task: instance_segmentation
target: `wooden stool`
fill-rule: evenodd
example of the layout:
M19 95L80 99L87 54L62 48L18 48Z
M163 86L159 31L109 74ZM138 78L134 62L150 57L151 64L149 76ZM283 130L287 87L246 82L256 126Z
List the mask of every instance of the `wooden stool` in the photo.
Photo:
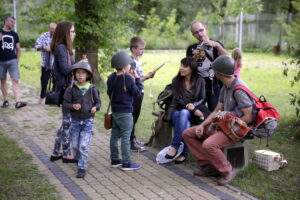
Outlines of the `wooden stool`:
M159 133L155 138L154 136L153 147L160 149L165 148L163 147L170 146L173 135L173 130L172 126L170 122L166 120L163 120L162 125L159 131ZM158 117L159 116L159 112L152 112L152 116L153 115Z
M243 168L247 166L248 164L248 151L247 140L246 140L242 143L243 142L238 142L234 143L229 146L223 148L223 151L228 160L231 164L233 168Z

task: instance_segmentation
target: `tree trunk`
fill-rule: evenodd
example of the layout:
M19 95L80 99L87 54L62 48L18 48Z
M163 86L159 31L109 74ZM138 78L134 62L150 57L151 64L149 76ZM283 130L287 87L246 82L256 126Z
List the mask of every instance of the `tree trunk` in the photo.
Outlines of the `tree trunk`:
M98 48L96 47L90 46L86 46L86 47L84 50L76 49L76 56L75 54L76 61L78 61L83 58L81 57L84 55L86 55L90 65L92 67L93 75L93 82L96 83L104 83L100 76L98 69ZM91 37L86 37L89 38Z
M76 18L75 25L76 37L75 41L76 53L76 61L80 60L84 54L86 55L92 68L93 74L93 82L96 83L104 83L100 76L98 68L98 56L99 40L96 36L91 33L86 33L85 29L91 28L87 23L86 25L86 20L88 19L97 23L98 19L98 16L94 15L93 14L92 9L94 8L93 5L95 5L95 1L91 0L75 0L75 14Z

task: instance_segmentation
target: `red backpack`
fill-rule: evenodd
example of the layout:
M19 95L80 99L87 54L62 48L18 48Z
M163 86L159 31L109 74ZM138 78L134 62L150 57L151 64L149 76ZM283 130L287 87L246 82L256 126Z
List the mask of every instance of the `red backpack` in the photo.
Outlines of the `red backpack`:
M240 85L233 88L234 91L240 89L244 91L254 100L255 100L254 108L255 114L254 113L255 118L253 122L254 126L252 127L253 135L257 136L258 137L263 138L271 136L275 131L278 125L278 121L280 117L279 113L278 112L274 107L274 106L267 102L265 97L263 96L257 97L247 88L243 86Z

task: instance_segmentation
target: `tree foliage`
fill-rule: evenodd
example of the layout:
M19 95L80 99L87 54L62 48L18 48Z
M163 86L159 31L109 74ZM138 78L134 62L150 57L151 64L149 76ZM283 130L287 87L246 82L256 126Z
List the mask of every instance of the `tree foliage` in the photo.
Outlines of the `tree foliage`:
M99 73L110 69L110 65L109 63L110 57L114 51L121 46L120 44L128 43L129 36L132 31L130 27L132 23L138 17L132 8L138 3L134 0L113 0L115 1L106 0L43 0L40 4L35 6L30 9L30 14L28 14L28 21L35 24L47 24L51 22L58 22L62 20L66 20L75 22L76 37L75 40L76 56L77 60L80 59L80 54L87 54L89 59L91 59L91 64L95 73L94 76L97 82L100 80ZM98 49L101 53L98 59Z
M142 31L140 35L142 38L146 39L147 44L147 48L155 48L159 49L164 48L167 46L171 49L175 49L183 47L182 43L186 43L184 46L188 45L187 43L188 42L183 39L184 38L182 34L180 34L180 28L179 24L176 23L176 11L174 8L171 12L169 16L165 20L160 18L156 13L156 9L154 8L152 9L151 9L150 13L147 17L146 22L146 27L141 29L143 30Z
M300 32L300 2L296 2L293 2L294 7L298 10L298 13L295 18L291 23L292 24L286 24L285 26L287 33L287 37L288 41L290 41L293 46L293 53L294 59L287 63L283 63L285 64L285 68L283 72L285 76L287 76L289 71L290 66L295 66L295 70L292 71L293 75L291 82L291 87L295 87L300 88L300 36L299 38ZM298 93L290 93L291 98L290 99L290 103L296 107L296 114L299 119L300 117L300 91L299 89Z

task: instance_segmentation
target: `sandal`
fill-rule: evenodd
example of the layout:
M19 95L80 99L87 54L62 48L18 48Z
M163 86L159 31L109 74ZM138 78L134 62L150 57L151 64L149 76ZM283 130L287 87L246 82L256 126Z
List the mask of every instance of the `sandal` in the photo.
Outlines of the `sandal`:
M27 103L20 101L15 104L15 108L18 108L16 109L24 107L28 104Z
M63 164L64 163L78 163L78 160L74 159L75 158L71 159L65 158L62 157Z
M9 104L8 100L5 100L2 105L1 107L4 108L9 106Z
M55 156L51 155L50 160L52 162L54 162L55 161L63 158L62 155Z

